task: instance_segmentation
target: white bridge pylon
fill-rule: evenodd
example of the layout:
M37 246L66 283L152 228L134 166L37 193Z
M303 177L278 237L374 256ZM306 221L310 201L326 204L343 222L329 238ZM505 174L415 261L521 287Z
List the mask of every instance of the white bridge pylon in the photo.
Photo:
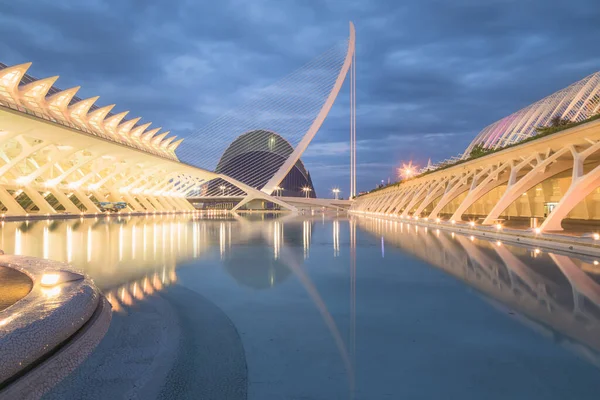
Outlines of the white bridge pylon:
M349 38L336 44L295 71L269 86L245 96L246 100L240 105L215 119L196 132L191 143L177 151L181 160L208 170L219 172L219 167L227 166L230 175L267 195L275 194L286 178L300 162L302 156L326 119L350 71L351 99L351 143L354 139L354 91L355 27L349 22ZM202 198L223 196L227 190L221 190L213 185L197 195ZM355 171L353 165L355 157L351 154L351 171ZM354 191L354 178L351 178L351 195Z
M59 78L36 79L26 74L31 63L9 67L0 66L0 193L1 213L7 216L38 214L52 215L63 212L75 214L100 212L98 201L122 201L127 203L129 211L140 212L192 211L194 207L184 198L208 182L220 179L243 191L247 196L260 197L291 210L296 208L229 177L179 162L175 152L182 140L174 141L174 137L166 138L169 132L159 133L160 128L147 130L151 123L136 125L140 118L123 121L126 113L109 114L114 105L103 107L93 106L98 97L84 100L74 97L78 88L61 90L51 85Z
M322 125L336 99L350 69L354 65L355 49L355 29L353 23L350 21L350 33L347 51L343 64L337 77L334 85L323 106L300 142L286 161L261 190L268 194L272 194L280 183L289 172L294 164L298 161ZM355 81L351 80L351 93L353 90ZM352 186L351 191L354 194Z
M353 63L355 47L355 28L350 22L350 36L343 46L337 45L279 82L262 91L263 97L227 114L208 127L198 144L180 147L181 141L158 128L149 129L151 124L138 118L125 119L128 112L113 113L114 105L96 106L98 96L82 99L75 96L80 87L61 90L53 85L59 77L37 79L27 74L31 62L10 67L0 64L0 213L13 215L99 212L98 202L107 201L125 201L130 211L143 212L193 210L194 206L187 201L187 197L217 197L224 194L223 184L244 195L237 208L254 199L265 200L295 212L296 207L271 194L299 160L327 116ZM216 171L216 162L210 169L207 165L218 160L226 146L237 136L253 129L264 129L285 136L287 147L278 142L272 143L272 153L286 156L285 161L274 171L254 167L243 169L242 180ZM254 184L257 176L262 181L261 185ZM186 162L180 162L182 153ZM212 146L220 140L219 146Z

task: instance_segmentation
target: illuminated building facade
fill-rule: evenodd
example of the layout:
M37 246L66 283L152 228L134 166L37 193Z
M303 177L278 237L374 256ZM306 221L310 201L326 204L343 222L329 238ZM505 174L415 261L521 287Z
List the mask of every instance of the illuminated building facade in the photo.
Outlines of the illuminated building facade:
M447 165L427 168L426 172L360 197L352 206L353 212L397 216L401 218L415 218L459 223L468 220L471 224L500 225L506 221L522 219L524 223L537 224L530 218L536 218L540 224L531 228L539 232L564 230L563 222L590 225L589 230L594 231L594 225L588 222L600 221L600 119L596 118L600 111L600 73L596 73L485 128L473 141L464 153L463 160ZM542 126L555 125L550 121L558 122L556 129L543 136L519 144L523 139L534 137ZM471 158L471 152L475 146L481 146L484 154Z
M195 208L187 199L199 195L217 197L227 195L224 186L241 198L235 209L256 199L292 211L297 209L276 196L284 186L288 196L297 195L297 185L311 190L308 197L316 196L310 177L300 158L322 124L339 92L354 59L354 29L351 23L349 38L337 52L327 52L314 62L308 64L303 72L326 69L330 72L315 91L319 94L311 104L310 114L303 108L290 110L293 116L304 115L302 124L292 124L289 119L276 117L273 121L282 123L282 130L272 130L273 147L239 155L235 150L241 139L231 142L231 136L250 131L248 138L261 138L262 130L224 130L230 137L216 135L214 131L206 131L203 138L217 138L234 146L221 155L222 162L217 169L196 166L213 157L208 146L193 147L188 163L180 161L181 140L137 117L128 119L128 112L113 112L115 105L97 106L98 96L83 99L76 96L79 86L63 90L54 85L58 77L38 79L26 74L31 63L9 66L0 63L0 213L10 216L98 213L100 202L126 202L125 212L158 212L191 211ZM284 103L282 98L267 107L264 100L253 107L240 110L232 120L238 122L248 115L279 115L277 107ZM285 96L304 106L308 103L287 88ZM233 154L241 157L241 164L228 158ZM267 156L260 163L252 159L256 156ZM256 120L246 119L247 124L255 124Z

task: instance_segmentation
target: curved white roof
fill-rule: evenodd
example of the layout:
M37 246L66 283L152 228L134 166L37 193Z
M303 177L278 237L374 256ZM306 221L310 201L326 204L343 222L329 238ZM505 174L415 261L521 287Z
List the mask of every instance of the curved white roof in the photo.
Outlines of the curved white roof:
M176 136L166 137L170 132L158 133L160 129L146 130L152 123L137 124L140 118L124 119L128 112L114 114L110 112L115 105L100 107L94 105L99 96L83 99L74 96L80 87L62 90L53 86L58 76L42 79L38 79L26 74L31 62L10 67L0 63L0 105L5 107L72 128L159 156L176 160L175 150L183 140L173 141Z
M556 117L575 122L582 121L600 112L600 72L597 72L565 88L486 127L479 133L466 150L461 158L467 158L474 146L481 144L488 149L500 148L520 141L536 134L536 127L547 126L552 119Z

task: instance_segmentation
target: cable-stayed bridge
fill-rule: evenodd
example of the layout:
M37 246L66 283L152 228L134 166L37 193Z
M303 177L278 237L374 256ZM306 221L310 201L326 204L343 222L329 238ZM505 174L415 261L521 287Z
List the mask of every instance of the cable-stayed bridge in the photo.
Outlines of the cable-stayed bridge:
M283 196L304 198L304 205L316 196L310 175L300 158L321 126L349 74L351 101L354 105L355 30L351 22L349 37L281 80L258 92L252 99L202 128L182 145L183 141L139 118L128 118L128 112L113 112L115 105L97 106L98 96L85 99L77 97L78 87L61 90L54 85L58 76L38 80L26 73L32 63L9 66L0 64L0 210L4 216L15 216L99 213L101 202L123 202L127 204L126 211L143 213L156 212L193 211L189 198L211 199L212 204L234 201L231 208L242 209L255 204L268 204L270 208L297 210ZM354 111L351 110L351 139L354 144ZM350 168L355 172L353 143ZM355 179L352 173L351 190L355 192Z

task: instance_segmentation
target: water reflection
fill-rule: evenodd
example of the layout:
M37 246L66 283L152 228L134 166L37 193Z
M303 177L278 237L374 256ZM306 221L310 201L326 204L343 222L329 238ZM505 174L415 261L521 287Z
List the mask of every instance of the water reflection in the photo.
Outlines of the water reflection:
M159 215L143 217L127 217L111 218L103 217L72 220L56 220L3 223L0 233L0 248L9 253L34 256L71 263L93 277L97 285L106 292L149 276L171 274L177 266L190 260L212 255L216 249L226 271L240 284L257 289L265 289L283 281L292 273L288 265L291 261L299 265L310 255L311 233L315 222L311 220L296 221L288 224L287 219L263 214L241 217L236 215L190 216ZM339 253L339 226L334 233L334 252ZM238 245L244 246L244 251L233 251L232 247ZM282 259L284 247L290 247L285 251L286 259ZM158 279L164 284L164 279Z
M173 270L178 263L200 257L218 240L223 252L230 248L232 240L231 221L216 221L212 219L200 219L190 216L159 215L159 216L110 218L103 217L73 220L59 220L16 222L5 222L0 230L0 246L5 252L51 259L71 263L91 275L101 289L108 290L127 282L134 281L152 272L162 273L164 269ZM223 227L221 237L212 235L220 223Z
M600 367L600 271L598 260L587 258L575 258L563 254L542 252L539 248L520 247L498 242L491 242L459 234L442 232L438 229L432 232L425 228L400 222L367 217L356 218L358 226L376 237L441 269L480 291L520 321L577 353Z

